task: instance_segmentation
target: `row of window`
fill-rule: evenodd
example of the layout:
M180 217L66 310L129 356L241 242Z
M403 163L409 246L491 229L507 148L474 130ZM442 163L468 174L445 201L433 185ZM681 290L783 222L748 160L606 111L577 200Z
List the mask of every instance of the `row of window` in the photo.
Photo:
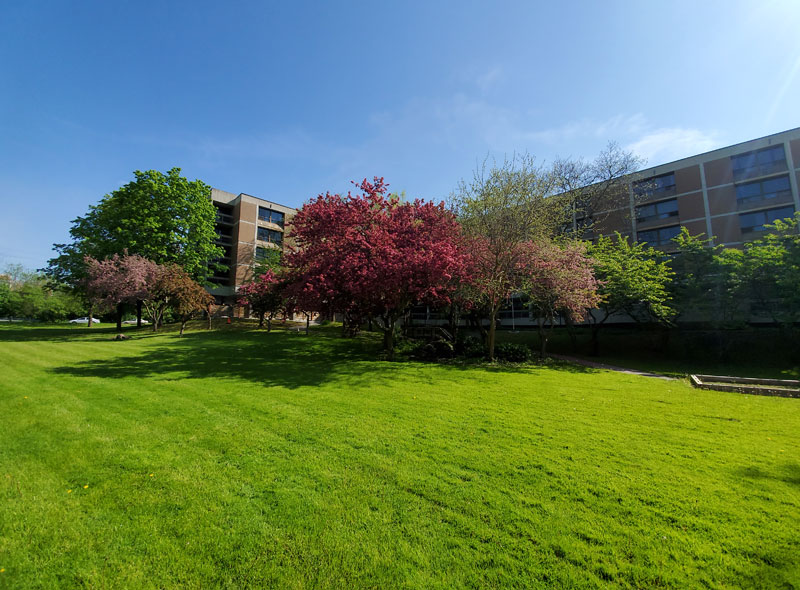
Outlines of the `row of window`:
M766 201L791 198L791 187L788 175L740 184L735 187L737 203L740 209ZM656 220L667 219L678 216L678 204L677 199L669 199L669 200L637 206L636 211L637 222L646 222Z
M653 197L668 196L676 193L675 172L671 172L666 174L635 182L633 186L634 193L637 197L648 198Z
M257 239L260 241L266 242L278 245L282 244L283 235L282 232L262 227L257 227Z
M787 170L786 158L783 143L747 153L731 156L731 162L735 181L775 173ZM655 198L669 196L676 193L675 172L669 173L638 181L633 184L633 191L636 196L642 198ZM770 189L766 192L774 192L775 189ZM752 188L745 190L756 190Z
M670 244L672 239L680 233L680 226L678 225L643 231L637 232L637 241L647 243L652 246L665 246Z
M284 223L285 217L284 213L267 208L259 206L258 211L258 220L266 222L273 223L281 227L284 227Z
M636 206L636 216L638 222L643 222L660 219L665 219L678 216L678 206L677 199L670 199L670 200L644 205Z
M770 224L780 219L790 217L794 215L794 206L787 206L778 208L739 214L740 225L742 233L747 233L763 231L765 224Z
M771 209L738 214L742 234L747 234L764 231L765 225L774 223L775 221L793 216L795 211L794 206L790 205ZM666 246L671 244L671 240L681 232L681 225L673 225L649 230L637 231L637 241L647 243L653 246Z
M747 153L731 156L731 161L734 179L737 180L745 178L750 178L779 172L787 169L786 159L783 144L778 145Z
M774 199L791 197L791 189L789 177L786 175L779 177L737 185L736 188L736 195L738 206L745 206L764 201Z

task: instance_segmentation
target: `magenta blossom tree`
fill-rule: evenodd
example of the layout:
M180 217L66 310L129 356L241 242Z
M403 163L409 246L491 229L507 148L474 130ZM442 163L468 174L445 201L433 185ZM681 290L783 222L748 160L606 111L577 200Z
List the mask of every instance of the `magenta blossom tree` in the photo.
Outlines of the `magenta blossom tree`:
M365 180L358 185L362 193L342 195L326 193L307 203L293 219L291 235L296 243L286 256L294 281L292 292L302 308L341 312L352 325L367 317L377 318L384 333L384 348L389 359L393 357L395 325L411 304L418 302L446 304L466 266L466 257L461 246L460 227L453 214L441 204L421 201L403 202L387 193L387 184L376 176L372 182Z
M249 305L253 312L257 313L259 320L258 328L263 328L265 317L267 321L267 332L271 331L271 323L275 316L285 309L285 304L282 285L275 273L271 270L267 270L252 281L241 286L238 291L238 304L243 305Z

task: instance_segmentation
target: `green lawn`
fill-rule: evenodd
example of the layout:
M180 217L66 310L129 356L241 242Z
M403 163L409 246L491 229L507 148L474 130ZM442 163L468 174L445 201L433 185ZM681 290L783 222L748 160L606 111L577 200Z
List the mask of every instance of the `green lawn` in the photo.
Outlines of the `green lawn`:
M333 329L316 329L309 335L235 330L158 335L130 330L133 340L115 343L111 329L3 327L0 335L0 588L488 588L543 587L800 588L800 400L692 390L688 384L562 365L508 367L376 362L378 341L370 335L346 341Z

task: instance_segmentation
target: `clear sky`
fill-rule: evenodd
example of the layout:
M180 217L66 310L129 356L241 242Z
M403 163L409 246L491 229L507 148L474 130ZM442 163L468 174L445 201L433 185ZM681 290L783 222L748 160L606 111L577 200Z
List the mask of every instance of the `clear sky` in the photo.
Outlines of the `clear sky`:
M409 197L442 200L486 158L528 151L544 163L556 156L593 157L611 140L645 157L650 166L800 125L800 0L540 1L269 2L265 1L32 1L4 3L0 18L0 264L19 263L33 269L45 265L53 243L68 240L69 222L106 194L131 180L133 170L182 168L185 176L234 193L243 192L296 207L322 191L348 191L350 180L379 175Z

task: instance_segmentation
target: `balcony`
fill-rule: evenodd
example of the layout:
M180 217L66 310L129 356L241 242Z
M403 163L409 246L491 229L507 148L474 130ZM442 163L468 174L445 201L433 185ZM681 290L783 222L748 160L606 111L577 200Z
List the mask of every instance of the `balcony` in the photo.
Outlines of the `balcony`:
M216 223L226 225L231 225L234 223L234 219L232 215L227 214L217 211L216 216Z
M217 244L229 246L233 244L233 238L231 230L228 228L217 228L217 235L215 239L215 243Z

